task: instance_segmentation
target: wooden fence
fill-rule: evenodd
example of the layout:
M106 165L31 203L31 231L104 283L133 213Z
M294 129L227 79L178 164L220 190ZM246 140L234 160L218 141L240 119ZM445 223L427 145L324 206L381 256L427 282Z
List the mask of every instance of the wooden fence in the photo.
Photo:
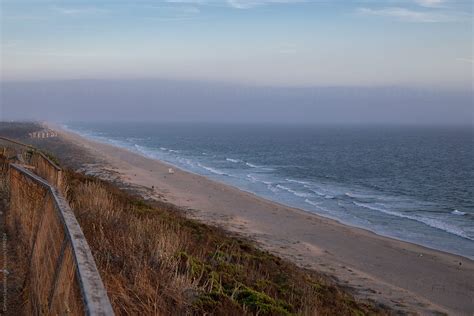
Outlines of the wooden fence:
M63 178L62 169L53 162L45 155L41 152L37 151L34 151L31 156L29 162L35 169L35 173L37 174L59 189L63 192Z
M6 223L11 234L15 235L18 242L17 248L20 256L27 259L28 266L24 270L24 288L26 300L25 313L35 315L113 315L113 311L108 297L87 242L73 212L61 193L64 188L62 170L44 154L33 147L4 137L0 137L0 154L3 174L8 173L8 186L10 199L9 208L6 214Z
M32 146L7 138L0 136L0 146L7 150L7 156L19 156L15 159L21 163L29 164L35 168L35 173L46 180L51 184L62 191L63 189L63 176L61 168L50 159L43 153Z
M113 315L113 311L87 242L77 221L68 204L56 188L52 186L46 181L20 165L10 164L9 172L10 192L10 206L7 216L7 224L10 230L15 233L24 256L28 258L29 266L26 270L25 281L25 288L28 298L26 308L27 314L38 315L50 314L55 315Z

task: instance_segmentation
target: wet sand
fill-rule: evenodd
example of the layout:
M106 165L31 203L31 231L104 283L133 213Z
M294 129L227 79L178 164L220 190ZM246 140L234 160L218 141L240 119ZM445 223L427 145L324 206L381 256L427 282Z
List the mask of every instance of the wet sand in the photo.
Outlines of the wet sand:
M145 196L172 203L186 210L188 215L203 222L222 227L230 231L239 233L255 241L264 248L301 266L323 272L350 290L357 297L374 300L398 310L423 314L447 313L451 315L474 315L474 262L466 258L377 235L369 231L344 225L338 222L261 198L255 195L192 173L184 171L157 160L147 158L124 149L88 140L76 134L51 126L59 131L59 139L75 144L95 157L100 163L87 165L83 168L89 173L96 174L104 178L111 177L132 185L148 188L142 191ZM174 174L169 174L169 168L174 168Z

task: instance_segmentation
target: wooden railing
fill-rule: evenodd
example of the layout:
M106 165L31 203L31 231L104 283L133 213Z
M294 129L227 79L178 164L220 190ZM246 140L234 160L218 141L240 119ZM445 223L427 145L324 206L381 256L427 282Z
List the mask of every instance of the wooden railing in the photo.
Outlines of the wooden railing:
M63 315L67 314L76 315L84 314L89 315L113 315L113 311L92 255L82 231L69 205L56 188L21 165L10 164L9 172L10 194L10 207L7 213L7 226L17 235L23 255L28 258L29 266L26 270L25 281L25 289L28 297L26 309L28 314L36 315L40 314Z
M61 168L50 159L43 153L32 146L7 138L0 136L0 147L4 148L9 149L14 153L21 155L21 159L28 164L34 166L36 174L45 179L51 184L55 186L56 188L63 189L63 176Z
M63 189L63 178L62 169L53 162L45 155L41 152L37 151L34 151L31 156L29 162L35 169L35 173L42 177L57 188L61 190Z
M20 257L27 258L27 267L23 268L24 290L26 297L25 314L40 315L113 315L113 311L108 297L87 242L73 212L61 193L63 189L62 169L34 147L0 136L0 155L4 176L8 173L8 185L10 200L9 207L6 213L6 223L10 234L16 235L17 247Z

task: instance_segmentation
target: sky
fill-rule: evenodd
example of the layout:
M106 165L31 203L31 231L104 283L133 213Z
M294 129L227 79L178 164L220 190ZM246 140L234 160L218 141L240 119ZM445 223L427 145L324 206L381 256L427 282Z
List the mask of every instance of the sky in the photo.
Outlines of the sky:
M84 86L110 85L118 80L122 80L121 90L125 91L131 82L173 83L175 87L191 88L193 81L208 91L228 91L220 85L233 85L243 93L250 93L254 87L260 87L258 94L274 97L268 91L301 91L310 102L311 89L326 87L327 91L349 91L353 87L360 87L380 98L380 103L392 103L393 93L386 95L383 89L393 87L419 90L418 94L443 93L447 96L455 95L463 107L454 115L462 117L473 110L464 103L472 101L473 71L473 3L468 0L363 0L345 1L289 0L173 0L163 1L79 0L1 0L1 55L2 113L11 112L20 117L13 109L23 96L13 94L13 86L23 86L33 101L39 86L48 86L52 93L73 99L79 104L82 97L90 98L90 93L84 90ZM149 84L143 84L150 89L141 93L163 99ZM109 91L111 99L118 96L121 91ZM347 107L348 117L355 113ZM177 98L166 100L172 104ZM411 101L416 108L419 101Z

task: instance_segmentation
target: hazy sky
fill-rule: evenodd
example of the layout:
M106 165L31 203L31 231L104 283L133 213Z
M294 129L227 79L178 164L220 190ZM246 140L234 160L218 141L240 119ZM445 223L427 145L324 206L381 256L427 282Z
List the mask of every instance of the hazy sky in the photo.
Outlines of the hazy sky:
M315 0L135 0L1 0L1 95L0 118L52 119L56 120L85 119L183 120L331 122L416 123L473 124L473 2L469 0L388 0L319 1Z
M153 78L223 80L233 82L269 85L413 85L464 88L471 86L473 61L472 0L356 0L352 1L284 0L172 0L165 1L81 0L2 0L2 70L3 80L82 78Z

